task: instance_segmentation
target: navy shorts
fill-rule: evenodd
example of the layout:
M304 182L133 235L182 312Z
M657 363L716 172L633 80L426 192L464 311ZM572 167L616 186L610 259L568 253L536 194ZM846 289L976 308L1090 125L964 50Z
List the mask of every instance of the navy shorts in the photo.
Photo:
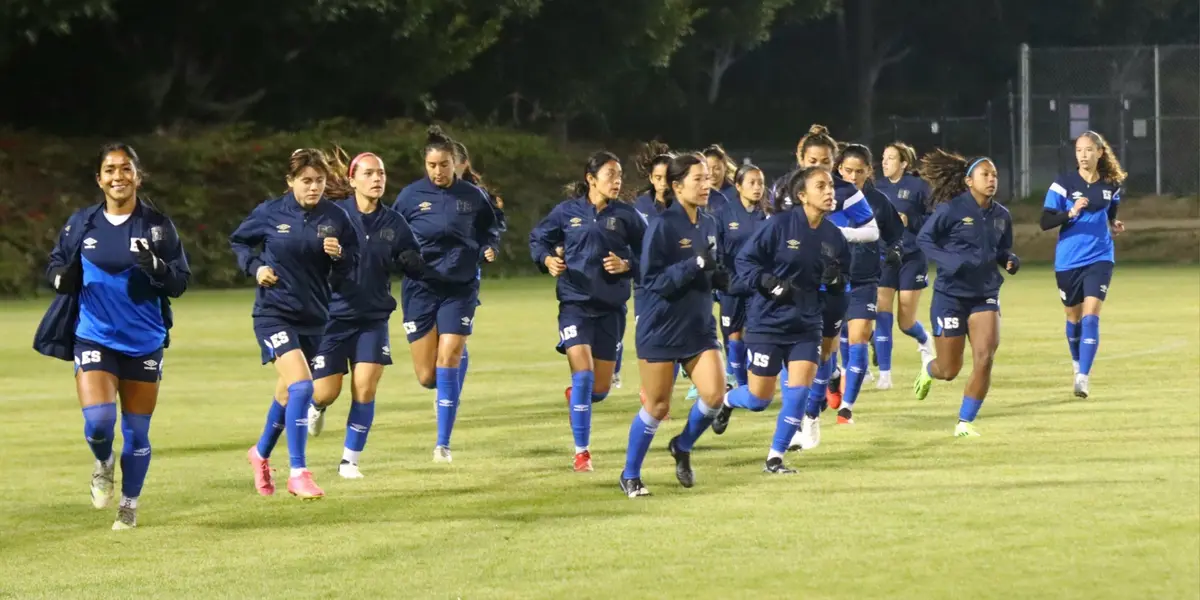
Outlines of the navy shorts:
M854 284L848 295L849 301L845 316L846 321L861 319L875 321L877 311L878 287L875 283Z
M822 300L822 317L823 321L822 336L828 338L839 336L842 325L846 316L849 302L849 293L831 294L823 292L821 296Z
M267 364L274 361L278 357L292 350L300 349L306 360L310 360L317 355L322 335L316 334L303 334L299 333L300 328L277 319L256 318L253 322L254 331L260 346L262 364Z
M570 303L560 303L558 322L560 341L556 349L561 353L565 354L568 348L579 345L590 345L594 360L615 361L624 326L625 311L618 309L597 309Z
M928 281L928 264L924 253L917 253L913 255L904 257L900 265L894 267L883 263L881 276L878 286L903 291L921 290L927 287Z
M119 380L126 380L153 383L162 380L163 347L145 355L137 356L128 355L87 340L77 338L73 349L75 372L103 371L112 374Z
M436 327L439 335L446 334L469 336L472 331L473 321L476 309L479 304L479 281L475 280L467 284L458 285L418 281L407 278L403 280L401 300L403 317L403 326L408 343L419 340Z
M337 320L331 320L326 327L315 356L309 357L314 379L350 372L350 366L360 363L368 363L386 365L392 365L388 324L387 320L355 323Z
M727 338L733 333L740 333L745 327L747 315L748 298L722 293L720 297L720 326L723 337Z
M820 332L814 330L799 341L791 343L774 343L759 341L754 341L754 335L747 339L748 371L756 376L763 377L773 377L778 376L781 370L789 363L797 361L810 362L816 364L819 359L821 340Z
M999 311L999 305L998 298L992 297L964 298L946 295L935 290L931 302L930 319L933 324L933 335L939 337L958 337L966 334L968 330L968 320L971 315L981 312Z
M1075 306L1081 304L1086 297L1094 297L1104 301L1111 281L1114 264L1108 261L1101 261L1071 270L1055 272L1060 298L1064 306Z

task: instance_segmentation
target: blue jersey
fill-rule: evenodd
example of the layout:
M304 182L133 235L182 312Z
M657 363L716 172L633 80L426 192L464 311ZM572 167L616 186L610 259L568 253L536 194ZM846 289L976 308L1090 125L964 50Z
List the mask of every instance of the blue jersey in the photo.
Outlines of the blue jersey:
M545 273L545 258L555 255L555 247L563 246L566 269L557 279L556 287L557 297L560 302L589 304L615 309L623 307L629 299L631 279L636 275L645 228L645 221L632 206L618 201L610 201L599 211L585 196L561 202L534 228L528 237L532 261ZM630 270L621 274L611 275L603 268L603 260L611 253L630 262Z
M927 183L920 178L906 173L895 184L884 177L875 183L876 189L885 194L898 214L904 215L907 220L901 242L901 250L906 258L921 252L916 242L916 237L924 221L930 213L927 204L931 192Z
M904 229L903 224L887 197L868 184L863 194L874 216L880 235L878 241L851 244L852 259L848 275L848 280L851 285L877 283L882 275L882 257L884 252L899 242Z
M252 316L256 318L271 318L283 320L294 327L300 335L317 335L322 332L329 316L329 304L334 289L339 288L354 274L359 258L359 235L347 212L332 201L323 198L310 210L301 206L291 191L283 196L258 205L229 238L241 269L247 276L255 277L260 266L270 266L280 281L270 287L258 286ZM342 248L342 257L335 260L324 252L323 245L326 237L336 238Z
M1078 198L1087 198L1088 204L1077 217L1061 225L1055 253L1055 271L1065 271L1104 261L1114 262L1114 245L1109 226L1109 209L1120 204L1120 188L1099 180L1089 185L1076 171L1059 175L1049 189L1045 198L1044 209L1068 213Z
M998 272L1011 259L1012 233L1011 215L1006 208L994 200L985 208L980 207L969 191L964 193L938 206L924 224L918 236L918 242L923 252L938 268L934 287L935 291L951 296L967 298L997 297L1004 278Z
M486 248L498 249L500 228L494 211L483 190L456 177L447 189L438 187L427 178L421 178L403 189L398 195L393 207L408 223L420 247L422 256L428 268L426 279L438 282L462 285L472 284L479 278L479 266Z
M708 195L708 200L707 204L702 210L714 215L717 214L725 208L729 203L729 199L721 192L715 189L710 189Z
M790 283L794 287L792 298L782 304L759 293L751 295L746 326L747 340L781 344L794 343L812 333L821 331L823 305L820 297L823 275L831 263L847 264L851 261L850 246L839 229L827 219L822 219L816 228L810 225L803 210L794 209L775 214L747 241L736 257L735 272L738 287L758 290L762 276L769 274Z
M719 213L715 215L721 232L721 244L719 250L719 255L722 262L733 274L736 269L736 257L747 240L751 238L762 226L767 219L766 214L757 203L748 210L741 201L739 196L738 201L732 201ZM744 295L754 288L745 289L734 284L729 291L734 295Z
M703 272L695 258L710 246L718 246L720 242L717 221L710 215L698 210L696 223L692 223L682 205L675 201L655 220L651 222L644 237L640 259L640 277L642 286L637 323L637 348L639 357L670 355L682 359L711 347L716 338L716 324L713 314L713 299L711 278Z
M634 207L643 218L647 224L651 221L658 217L665 208L665 205L656 202L653 192L641 195L636 198L633 204Z
M391 276L403 274L397 259L404 250L419 250L409 226L399 214L380 203L373 212L364 214L359 211L356 199L351 197L336 202L350 217L361 237L359 262L357 271L340 286L334 289L329 306L329 316L335 320L368 322L388 319L396 308L396 302L392 294Z

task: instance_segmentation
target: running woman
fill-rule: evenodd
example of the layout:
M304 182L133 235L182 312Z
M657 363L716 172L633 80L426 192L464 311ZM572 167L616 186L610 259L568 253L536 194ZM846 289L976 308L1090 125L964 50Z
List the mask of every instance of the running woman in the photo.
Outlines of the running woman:
M1042 230L1059 228L1059 237L1055 254L1055 267L1058 291L1066 312L1066 335L1071 355L1074 374L1074 395L1080 398L1088 398L1090 372L1099 347L1099 314L1111 283L1114 261L1114 246L1112 237L1124 231L1124 225L1117 217L1122 185L1127 176L1107 141L1096 132L1087 131L1075 141L1076 170L1058 176L1046 195L1041 222Z
M725 208L716 214L722 235L721 263L728 266L735 266L735 258L747 240L759 229L766 218L766 212L762 205L765 189L764 175L760 168L750 163L739 168L734 175L735 190ZM719 292L722 335L726 340L726 353L727 385L742 386L747 385L746 349L743 338L750 293ZM731 277L736 277L736 273L731 273Z
M286 180L290 189L283 196L259 204L230 236L230 245L244 274L254 277L258 284L252 315L255 335L261 347L261 364L273 363L277 374L274 397L259 442L246 452L253 471L255 488L261 496L273 495L275 489L269 458L280 436L286 429L290 467L287 491L304 500L324 497L324 491L315 483L306 463L307 421L314 390L311 362L317 355L322 334L328 321L331 294L353 276L358 262L359 236L347 212L323 196L332 171L327 158L319 149L298 149L290 156Z
M47 277L57 294L38 328L33 347L43 355L74 362L76 389L84 420L84 435L96 461L91 480L92 505L99 510L108 506L114 495L115 457L113 451L119 399L123 440L120 464L122 473L121 496L112 530L127 530L137 526L138 503L151 459L149 425L157 403L164 354L173 320L169 298L179 298L187 289L191 272L173 222L138 193L143 180L143 169L135 149L121 142L102 145L96 160L96 182L104 197L102 202L77 210L67 221L49 258Z
M576 472L593 471L590 451L591 405L606 398L609 392L626 306L630 296L630 280L636 271L636 254L640 251L645 227L644 220L631 205L618 201L623 175L619 159L610 152L596 152L586 162L583 180L567 186L570 199L557 205L530 233L529 244L532 258L542 271L556 278L556 295L559 302L558 326L560 341L558 349L567 356L572 382L566 393L575 448L573 465ZM560 258L555 249L561 246L565 252Z
M966 384L954 435L958 437L979 436L973 424L990 386L992 366L999 340L999 292L1004 279L998 268L1015 275L1021 265L1018 257L1012 253L1012 223L1009 211L994 199L998 178L994 163L985 156L969 161L960 156L939 149L922 158L920 174L931 186L934 212L922 227L917 240L922 250L938 268L930 310L934 329L936 357L925 363L914 383L914 394L919 401L927 398L933 379L952 381L962 369L966 335L971 343L973 368Z

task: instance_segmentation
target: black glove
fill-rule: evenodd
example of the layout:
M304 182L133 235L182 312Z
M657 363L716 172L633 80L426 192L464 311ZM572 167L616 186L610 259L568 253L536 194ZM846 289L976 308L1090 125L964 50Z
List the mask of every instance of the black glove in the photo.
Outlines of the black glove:
M51 283L57 293L62 294L75 294L79 292L82 284L82 271L80 262L77 260L51 271L50 278Z
M827 259L822 274L822 283L829 285L835 285L839 284L842 273L840 265L837 260L831 259Z
M411 249L406 249L399 254L396 259L396 264L405 275L411 279L422 279L425 267L425 262L418 251Z
M885 264L891 267L897 267L902 264L903 256L900 246L898 244L888 248L885 258Z
M1019 271L1021 263L1019 258L1016 254L1009 253L1008 257L1005 263L1010 262L1012 263L1012 267L1013 268L1009 269L1007 264L1001 266L1011 275L1015 275Z
M790 281L782 280L770 273L765 273L760 278L758 284L759 291L765 296L777 302L786 302L791 299L793 291L793 287Z
M710 245L704 252L696 254L699 264L703 272L712 272L716 270L718 266L718 262L715 253L715 247Z
M148 242L140 238L137 242L138 249L136 253L136 260L138 265L145 273L153 278L159 278L165 275L168 269L166 263L154 254L150 247Z
M725 269L718 269L713 271L711 277L711 283L713 288L723 292L727 292L730 284L730 275Z

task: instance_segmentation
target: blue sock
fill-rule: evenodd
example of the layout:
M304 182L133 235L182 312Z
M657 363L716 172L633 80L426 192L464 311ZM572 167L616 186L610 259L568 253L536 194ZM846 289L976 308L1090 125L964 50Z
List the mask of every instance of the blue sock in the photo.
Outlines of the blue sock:
M751 393L748 386L740 386L727 393L725 402L728 406L758 412L765 410L771 402L770 398L766 399L762 399L755 396Z
M846 384L843 402L846 407L852 409L860 391L867 368L868 350L866 342L850 345L848 351L848 361L849 366L846 371Z
M1072 361L1078 363L1080 360L1080 340L1082 327L1081 323L1074 323L1067 321L1065 330Z
M677 361L673 368L673 384L676 382L680 374L681 366Z
M874 338L876 355L880 371L890 371L892 366L892 336L894 321L894 317L893 313L879 312L876 318L876 325Z
M463 389L467 375L469 363L469 354L465 345L462 353L458 370L458 377L459 395L461 395L461 390Z
M369 431L373 423L376 402L372 399L366 402L352 402L349 411L344 445L346 449L356 452L361 452L365 447Z
M458 369L446 367L437 367L436 372L437 406L437 445L449 448L451 436L459 402L458 375Z
M294 469L306 469L306 449L308 433L307 423L308 409L311 404L314 388L312 380L295 382L288 386L288 400L285 410L285 425L289 455L290 467Z
M594 371L580 371L572 374L571 403L570 422L577 453L589 447L590 437L594 381Z
M964 396L961 404L959 417L960 421L972 422L976 417L984 401Z
M788 387L789 372L785 363L779 374L781 388Z
M285 428L285 420L286 410L284 406L280 404L274 398L269 409L265 426L257 446L257 450L260 457L265 458L269 458L273 450Z
M631 424L627 449L626 464L622 473L622 478L626 479L639 478L642 464L658 428L660 422L651 416L643 407L634 418Z
M919 321L915 321L912 327L908 329L902 329L903 333L916 340L919 344L923 344L927 343L928 339L927 333Z
M806 401L804 413L811 418L819 417L824 399L825 394L833 368L832 359L820 364L812 383L809 394Z
M1100 337L1100 317L1096 315L1086 315L1082 318L1079 352L1080 374L1089 375L1099 347Z
M593 387L593 391L591 397L591 402L594 403L600 402L604 400L609 396L609 392L602 392L604 393L595 392Z
M851 360L849 348L848 328L848 324L843 324L840 334L839 347L843 371L848 370L851 364Z
M695 442L711 425L715 417L720 412L720 406L712 408L697 399L689 413L687 422L676 443L676 449L686 452L691 452Z
M727 358L727 367L729 371L735 375L735 386L743 386L747 385L748 379L746 363L746 347L743 341L730 339L728 343Z
M116 403L107 403L82 408L82 412L85 422L84 432L85 438L97 460L108 461L112 456L117 415Z
M126 498L137 498L140 494L147 474L151 456L151 449L148 433L150 425L151 415L123 413L121 426L124 442L120 461L122 474L122 495Z
M620 374L623 360L623 342L618 342L616 352L616 357L614 370L614 374L618 375Z
M785 387L782 391L782 405L778 417L774 436L772 442L771 449L777 452L782 453L786 451L801 424L801 420L804 415L806 404L810 391L808 387L801 386L799 387Z

